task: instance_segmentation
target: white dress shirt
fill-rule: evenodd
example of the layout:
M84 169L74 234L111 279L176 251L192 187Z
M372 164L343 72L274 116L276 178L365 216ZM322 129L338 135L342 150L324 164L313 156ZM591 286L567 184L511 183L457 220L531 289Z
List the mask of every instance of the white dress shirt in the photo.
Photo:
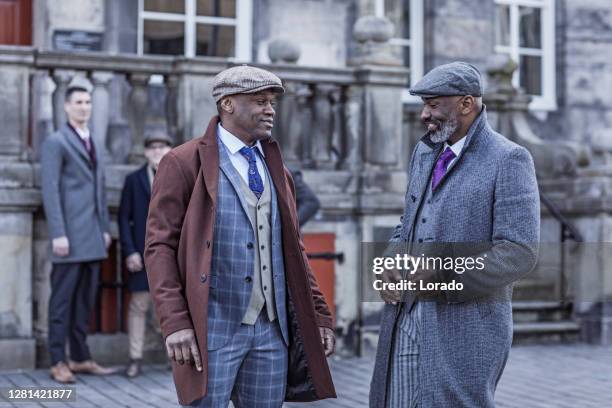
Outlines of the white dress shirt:
M90 132L88 128L86 127L84 130L77 127L74 127L74 128L79 136L82 138L80 139L86 140L90 138Z
M230 160L240 176L241 176L248 186L249 183L248 172L248 160L238 151L243 147L247 146L244 142L222 127L221 124L218 124L218 134L222 142L228 150ZM255 151L256 163L257 169L264 185L265 185L266 175L262 158L265 157L262 146L258 140L254 146L256 147Z

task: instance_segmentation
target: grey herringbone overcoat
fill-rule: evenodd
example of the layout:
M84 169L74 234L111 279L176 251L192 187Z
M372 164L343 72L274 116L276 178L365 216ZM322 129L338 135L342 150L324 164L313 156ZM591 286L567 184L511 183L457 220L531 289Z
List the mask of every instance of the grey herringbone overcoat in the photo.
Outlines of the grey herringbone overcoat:
M533 269L537 259L540 224L539 195L532 158L527 150L492 130L484 109L470 128L462 151L433 193L432 199L440 203L440 210L426 221L435 223L431 242L452 245L463 242L488 245L484 272L452 276L460 281L464 280L470 291L445 293L445 302L422 301L418 378L420 390L420 408L494 407L494 391L503 371L512 341L512 316L511 305L512 283ZM403 217L391 240L411 244L413 227L431 177L432 170L443 144L432 144L427 135L416 146L411 162ZM376 363L370 391L370 407L384 408L389 377L391 349L399 307L388 303L383 311Z

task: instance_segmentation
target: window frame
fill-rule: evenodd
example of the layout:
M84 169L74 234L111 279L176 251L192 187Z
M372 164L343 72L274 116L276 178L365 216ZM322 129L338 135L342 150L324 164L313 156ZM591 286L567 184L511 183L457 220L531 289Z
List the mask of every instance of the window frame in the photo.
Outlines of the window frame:
M509 55L519 66L521 55L532 55L541 57L542 96L533 95L529 106L529 110L540 111L552 111L557 109L556 82L556 55L555 32L555 0L495 0L495 6L506 5L510 7L510 45L504 45L494 44L494 52ZM519 6L536 8L540 9L541 31L541 51L536 49L520 47L519 42ZM520 87L520 67L514 73L512 82L515 87Z
M144 21L147 20L177 22L184 22L184 28L185 37L184 46L184 56L190 58L196 57L196 34L197 24L205 24L223 26L231 26L235 28L235 56L229 59L233 61L246 62L252 62L252 32L253 0L236 0L236 18L205 16L197 16L196 0L185 0L185 12L181 14L177 13L173 13L149 11L144 11L144 0L138 0L137 55L144 55Z
M410 64L409 69L410 83L414 84L424 76L424 27L423 23L424 15L424 0L409 0L410 12L410 38L399 38L395 37L390 40L391 45L410 46ZM420 103L421 99L410 94L407 88L402 92L402 103ZM376 0L375 5L375 15L378 17L385 17L385 0Z

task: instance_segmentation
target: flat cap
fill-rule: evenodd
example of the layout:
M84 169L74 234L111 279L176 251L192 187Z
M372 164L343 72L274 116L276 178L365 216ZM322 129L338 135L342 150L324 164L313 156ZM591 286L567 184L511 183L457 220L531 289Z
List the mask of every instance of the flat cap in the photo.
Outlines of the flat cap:
M280 93L285 93L280 78L266 70L246 65L241 65L230 68L223 71L216 75L213 82L212 94L216 102L229 95L240 94L249 94L267 90L271 90Z
M161 142L165 143L172 148L173 144L173 140L164 132L160 130L156 130L154 131L150 131L145 134L144 141L144 146L147 147L151 144L155 142Z
M410 94L423 97L470 95L477 97L481 97L483 92L481 75L478 69L474 66L465 62L458 61L447 64L441 65L431 70L420 80L409 89Z

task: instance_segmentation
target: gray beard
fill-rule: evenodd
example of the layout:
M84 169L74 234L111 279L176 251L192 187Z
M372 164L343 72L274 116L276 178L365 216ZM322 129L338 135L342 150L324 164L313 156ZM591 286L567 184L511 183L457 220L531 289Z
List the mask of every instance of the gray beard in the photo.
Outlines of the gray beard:
M455 118L451 118L445 122L441 125L440 129L434 132L429 135L431 142L436 143L443 143L447 141L455 132L458 128L458 122Z

